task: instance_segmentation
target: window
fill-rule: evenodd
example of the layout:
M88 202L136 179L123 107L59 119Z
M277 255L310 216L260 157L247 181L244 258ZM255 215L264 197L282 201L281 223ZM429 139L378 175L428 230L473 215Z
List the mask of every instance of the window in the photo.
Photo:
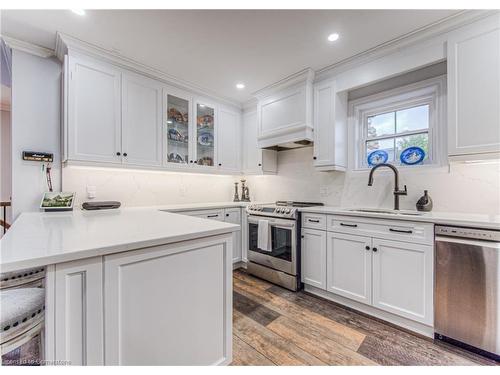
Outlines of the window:
M370 168L377 164L384 162L398 166L411 167L440 164L445 152L444 138L440 129L444 123L444 93L445 77L438 77L396 89L358 99L350 103L350 127L354 130L351 134L353 155L350 157L352 169L361 169Z

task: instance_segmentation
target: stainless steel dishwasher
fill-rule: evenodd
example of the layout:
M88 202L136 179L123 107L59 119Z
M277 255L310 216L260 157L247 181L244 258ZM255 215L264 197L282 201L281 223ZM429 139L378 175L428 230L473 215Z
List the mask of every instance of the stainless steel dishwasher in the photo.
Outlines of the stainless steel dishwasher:
M435 231L435 306L435 337L479 352L500 361L500 231L446 226L436 226Z

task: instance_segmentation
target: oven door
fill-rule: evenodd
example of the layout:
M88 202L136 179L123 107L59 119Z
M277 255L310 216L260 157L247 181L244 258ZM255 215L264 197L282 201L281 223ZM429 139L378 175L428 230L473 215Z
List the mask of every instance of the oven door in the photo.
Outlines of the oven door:
M297 232L297 225L295 220L290 220L249 215L248 218L248 260L268 267L282 271L291 275L297 275ZM272 248L271 252L262 250L257 247L258 239L258 220L264 219L269 221L271 234Z

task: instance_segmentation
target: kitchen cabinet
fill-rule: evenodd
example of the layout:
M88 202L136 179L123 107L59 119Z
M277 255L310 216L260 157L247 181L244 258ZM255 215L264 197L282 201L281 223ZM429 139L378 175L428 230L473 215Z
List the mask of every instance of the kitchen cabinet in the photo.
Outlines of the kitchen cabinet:
M302 229L301 250L301 281L306 284L314 286L321 289L326 289L327 282L326 277L327 264L326 263L326 231L306 228Z
M72 365L104 365L104 351L102 339L103 335L103 297L102 293L103 273L101 256L63 263L56 264L54 274L54 292L51 299L46 300L48 305L55 303L54 312L54 338L56 345L49 350L54 350L55 359L69 360Z
M244 260L242 252L243 246L244 230L246 233L246 229L242 224L242 208L217 208L215 209L188 211L180 211L177 213L206 219L222 221L234 224L240 225L240 230L233 233L233 264Z
M248 112L243 114L242 136L243 162L243 174L277 174L277 151L264 149L259 148L257 138L257 116L256 112Z
M346 171L347 162L347 92L336 92L335 81L332 80L324 82L320 82L314 86L314 141L313 164L317 170L326 171Z
M240 230L233 233L233 263L242 262L242 233L243 229L242 226L241 209L239 208L224 209L224 214L225 218L224 221L230 223L240 225Z
M162 160L162 86L156 81L139 75L128 73L122 75L122 142L121 153L123 164L155 166L162 166Z
M178 167L187 166L193 163L194 156L193 145L193 140L194 136L193 132L192 107L192 100L188 93L177 90L164 89L164 97L166 118L165 131L165 155L164 160L167 166Z
M48 269L48 295L52 297L46 304L55 307L47 310L46 318L48 322L47 345L50 360L67 362L72 365L207 365L230 364L232 354L232 294L231 235L225 234L89 258L58 264Z
M434 237L433 224L416 222L302 212L302 279L307 290L338 302L388 320L406 327L416 327L422 332L427 332L433 323L433 241Z
M110 65L93 60L75 56L70 56L69 61L69 76L68 91L68 106L66 135L68 159L82 161L117 163L121 162L121 80L121 71Z
M223 107L219 107L218 116L217 140L218 168L221 170L231 171L236 172L241 170L241 163L240 146L241 142L240 123L241 114L232 110Z
M448 156L469 157L475 156L479 158L492 154L497 156L500 151L500 112L498 108L500 101L500 16L498 13L483 20L473 23L450 34L447 41L448 117Z
M214 104L209 104L205 101L200 99L195 101L195 115L196 123L194 141L196 146L195 147L194 164L200 168L213 168L217 165L216 154L217 130L217 111Z
M433 289L433 257L432 246L379 239L373 239L373 260L373 306L386 311L414 320L431 325L433 321L432 299Z
M327 241L326 261L327 269L327 291L364 303L371 304L372 263L371 237L359 236L328 232Z

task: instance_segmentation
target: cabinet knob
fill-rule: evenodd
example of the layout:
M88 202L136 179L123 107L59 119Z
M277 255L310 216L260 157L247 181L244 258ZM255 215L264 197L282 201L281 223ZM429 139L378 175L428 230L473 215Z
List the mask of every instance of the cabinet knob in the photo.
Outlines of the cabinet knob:
M226 217L229 217L229 215L230 214L226 213Z
M257 165L260 167L263 165L260 163Z
M194 163L197 164L197 161L195 159Z
M193 160L190 160L190 163L193 163Z
M301 238L304 238L304 235L301 235Z
M370 250L370 247L368 246L365 247L366 250Z
M374 251L372 252L377 252L378 251L377 248L374 247L372 250Z
M127 157L127 153L124 153L123 156L126 157Z
M317 157L315 156L313 156L313 160L317 160Z
M119 156L122 154L120 152L116 152L116 155Z
M222 166L221 162L220 164L219 162L218 166Z

